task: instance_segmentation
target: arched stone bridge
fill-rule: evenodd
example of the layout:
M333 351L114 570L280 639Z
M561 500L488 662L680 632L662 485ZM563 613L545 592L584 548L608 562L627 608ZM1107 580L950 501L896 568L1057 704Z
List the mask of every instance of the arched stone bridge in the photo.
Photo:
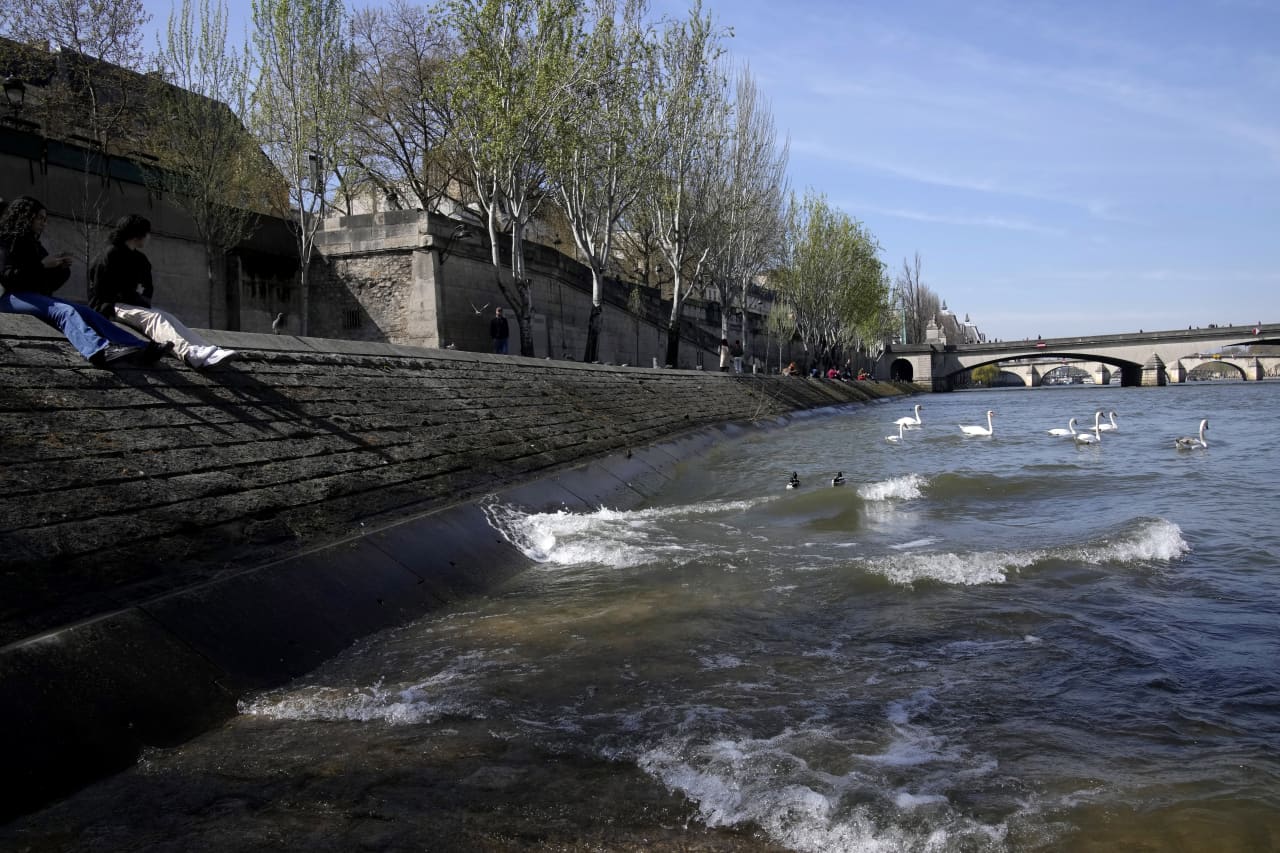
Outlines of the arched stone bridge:
M1206 351L1224 347L1257 344L1280 344L1280 323L1194 329L952 345L933 344L893 345L882 355L876 370L876 379L902 379L940 391L953 390L959 374L985 364L1022 359L1054 358L1056 363L1046 362L1040 376L1060 366L1063 359L1098 362L1119 371L1122 386L1157 386L1184 382L1189 371L1211 360L1236 366L1247 381L1260 380L1268 374L1270 358L1251 357L1211 359L1201 355Z

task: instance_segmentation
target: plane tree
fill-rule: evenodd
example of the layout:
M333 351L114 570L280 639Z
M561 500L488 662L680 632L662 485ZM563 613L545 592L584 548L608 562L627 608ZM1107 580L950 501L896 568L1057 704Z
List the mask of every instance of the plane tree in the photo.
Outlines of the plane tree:
M794 316L795 328L810 359L834 362L839 354L858 347L876 334L887 312L889 288L876 239L864 225L829 203L825 197L809 188L801 199L792 198L785 233L785 261L771 280L779 296Z
M463 174L466 192L463 200L475 205L487 230L495 284L517 316L521 355L533 356L534 292L525 267L525 233L531 221L556 188L548 168L548 145L563 122L570 121L580 106L579 94L595 84L593 65L581 57L583 19L579 0L448 0L436 9L437 25L446 28L458 47L457 57L449 64L448 107L453 123L448 142ZM509 249L505 274L501 249L504 241Z
M252 127L267 156L286 182L288 191L284 209L276 211L289 222L295 239L300 267L301 315L300 324L302 335L308 332L310 303L309 268L317 231L329 193L330 170L336 168L350 117L352 52L344 34L347 20L342 0L253 0L253 38L257 68L257 84L252 97Z
M158 71L148 103L150 147L159 168L149 171L149 182L172 197L189 214L205 250L209 325L214 326L218 261L256 229L260 211L270 209L270 198L285 190L270 174L269 165L240 118L248 113L249 59L247 50L227 45L227 8L223 0L185 0L172 11L156 58Z
M582 50L586 64L583 86L575 93L580 100L577 109L566 111L546 154L555 189L555 202L563 213L579 255L592 272L592 299L583 361L598 361L604 280L610 267L616 266L614 244L619 224L641 195L652 169L655 142L641 123L641 107L653 46L644 20L647 10L646 0L596 0L586 12L588 20Z
M643 216L653 228L654 242L672 275L671 309L667 325L666 363L678 367L680 324L684 302L702 275L711 250L710 235L721 199L722 173L720 168L728 142L726 129L729 105L726 93L726 76L720 62L723 35L708 14L704 16L700 0L696 0L686 19L669 22L662 33L645 112L646 134L659 142L652 182L645 195Z

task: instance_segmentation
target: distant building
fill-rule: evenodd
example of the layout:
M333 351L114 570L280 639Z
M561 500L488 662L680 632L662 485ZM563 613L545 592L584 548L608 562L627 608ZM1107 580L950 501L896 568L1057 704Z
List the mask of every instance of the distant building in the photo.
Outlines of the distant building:
M933 344L952 345L986 343L986 337L970 319L968 313L961 322L954 313L949 310L944 302L941 308L927 326L925 343Z

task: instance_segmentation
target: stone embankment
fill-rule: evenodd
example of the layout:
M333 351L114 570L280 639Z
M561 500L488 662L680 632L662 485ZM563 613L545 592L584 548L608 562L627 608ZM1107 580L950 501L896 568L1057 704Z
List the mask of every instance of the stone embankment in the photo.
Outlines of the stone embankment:
M154 368L93 369L58 334L31 318L0 315L0 727L11 780L24 793L7 804L0 817L26 809L132 760L142 746L173 744L233 713L239 695L303 673L365 634L411 619L460 595L482 592L522 569L528 561L489 527L477 499L490 494L533 510L634 505L666 483L678 459L756 424L782 424L797 412L853 404L910 390L905 386L601 366L342 341L212 331L211 339L241 351L241 359L199 373L170 360Z

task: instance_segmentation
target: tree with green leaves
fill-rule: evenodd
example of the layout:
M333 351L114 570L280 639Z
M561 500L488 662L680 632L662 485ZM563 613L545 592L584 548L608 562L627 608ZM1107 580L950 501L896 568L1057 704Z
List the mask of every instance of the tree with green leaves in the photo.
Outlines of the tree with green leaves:
M614 264L614 240L620 221L637 201L652 169L653 138L644 133L640 106L652 49L644 19L648 8L645 0L596 0L589 12L583 47L588 84L577 92L582 108L565 113L547 150L557 204L563 213L578 252L592 273L592 307L588 318L587 339L583 360L590 363L598 359L604 279L608 268Z
M298 252L301 301L300 331L306 335L310 322L309 268L315 238L329 193L330 175L335 172L350 115L352 53L345 37L346 15L341 0L253 0L254 41L258 66L258 83L252 98L252 126L265 152L288 185L287 209L278 212L290 221Z
M449 140L465 168L470 200L478 207L488 233L495 284L516 313L522 355L533 356L533 288L525 266L525 232L531 220L555 188L548 170L548 145L556 128L582 114L581 93L599 82L590 77L595 68L582 57L583 23L579 0L447 0L437 10L439 24L447 28L456 40L459 55L450 66L449 105L453 132ZM504 237L509 247L509 274L504 277L501 248Z
M830 204L824 196L809 189L801 200L792 200L786 233L786 261L773 281L780 296L793 313L798 334L811 359L836 363L841 355L873 337L887 313L889 288L876 240L864 225Z
M205 249L208 296L208 326L215 325L219 260L256 229L260 211L269 210L269 198L284 187L273 186L268 164L240 118L248 113L249 61L247 50L227 44L227 10L223 0L185 1L171 13L157 58L158 73L149 102L151 151L158 157L158 168L152 171L152 184L169 193L189 214Z
M655 80L648 87L650 96L646 111L647 134L660 141L653 181L646 198L644 216L652 226L656 244L672 276L672 305L668 322L666 363L678 367L680 323L685 299L702 276L711 248L708 238L720 199L721 170L727 143L728 103L725 74L721 67L722 35L709 14L703 15L701 0L695 0L687 19L669 22L661 36Z

